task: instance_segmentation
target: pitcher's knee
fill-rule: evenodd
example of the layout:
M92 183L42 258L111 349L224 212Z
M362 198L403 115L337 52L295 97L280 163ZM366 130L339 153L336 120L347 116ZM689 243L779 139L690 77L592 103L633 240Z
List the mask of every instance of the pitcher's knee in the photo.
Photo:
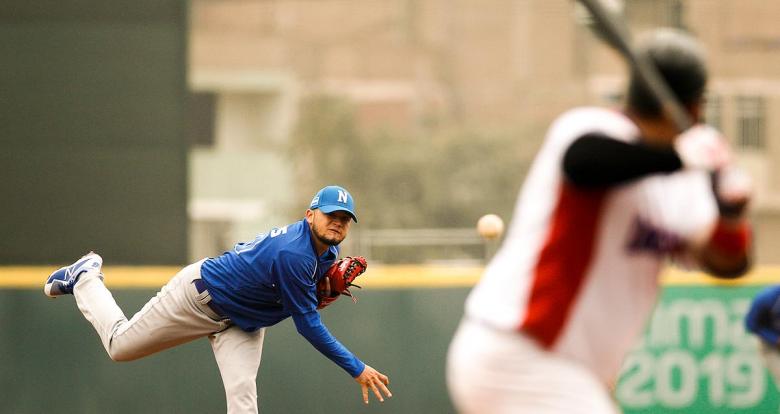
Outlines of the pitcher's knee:
M116 362L126 362L135 360L141 358L145 354L140 353L133 349L127 347L117 346L113 343L109 346L108 351L109 357Z

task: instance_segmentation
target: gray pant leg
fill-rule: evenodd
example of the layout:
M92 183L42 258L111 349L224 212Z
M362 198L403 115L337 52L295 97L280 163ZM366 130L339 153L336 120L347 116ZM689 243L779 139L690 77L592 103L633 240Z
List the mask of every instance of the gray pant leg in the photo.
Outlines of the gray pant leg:
M97 332L109 356L116 361L127 361L137 359L163 350L226 329L229 323L225 321L216 321L207 315L208 310L206 306L196 302L197 292L192 284L193 279L200 278L200 261L184 268L175 276L129 320L118 306L110 292L99 278L95 276L85 277L75 285L74 294L78 307Z
M258 414L256 377L261 359L265 328L249 333L234 326L226 330L209 336L209 337L225 388L228 414Z

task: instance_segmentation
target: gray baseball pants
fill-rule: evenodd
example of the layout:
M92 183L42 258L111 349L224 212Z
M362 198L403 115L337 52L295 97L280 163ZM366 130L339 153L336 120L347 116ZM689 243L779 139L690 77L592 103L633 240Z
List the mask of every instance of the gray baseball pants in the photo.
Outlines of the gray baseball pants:
M200 277L201 261L185 267L177 274L129 320L118 306L110 292L96 274L83 274L74 288L74 295L79 309L96 330L109 356L115 361L130 361L203 337L209 338L225 388L228 414L258 413L256 377L260 362L265 329L249 333L231 325L229 320L222 320L207 304L210 299L206 292L199 294L192 282Z

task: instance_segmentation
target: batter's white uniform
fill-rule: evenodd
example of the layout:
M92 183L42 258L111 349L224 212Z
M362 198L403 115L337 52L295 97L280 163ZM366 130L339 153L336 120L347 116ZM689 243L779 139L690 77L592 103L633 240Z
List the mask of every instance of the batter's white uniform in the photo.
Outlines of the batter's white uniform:
M638 127L621 113L601 108L579 108L563 114L551 127L520 195L506 239L467 300L464 318L451 345L448 357L448 384L456 407L462 413L582 413L593 414L619 412L607 393L619 371L622 359L642 330L655 305L659 288L657 279L666 257L684 258L686 246L702 244L709 238L719 216L706 171L681 170L668 175L656 174L607 189L579 189L563 178L562 158L572 141L588 133L600 133L629 143L639 139Z

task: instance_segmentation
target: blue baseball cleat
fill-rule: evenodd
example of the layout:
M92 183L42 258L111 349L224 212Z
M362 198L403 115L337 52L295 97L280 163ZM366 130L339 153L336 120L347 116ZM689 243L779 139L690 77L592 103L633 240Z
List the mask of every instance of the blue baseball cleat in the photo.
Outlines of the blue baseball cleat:
M55 297L66 294L72 294L74 286L82 274L88 272L98 272L98 276L102 279L102 273L100 273L102 265L102 257L93 252L90 252L71 265L60 268L51 274L48 278L44 287L44 293L50 297Z

